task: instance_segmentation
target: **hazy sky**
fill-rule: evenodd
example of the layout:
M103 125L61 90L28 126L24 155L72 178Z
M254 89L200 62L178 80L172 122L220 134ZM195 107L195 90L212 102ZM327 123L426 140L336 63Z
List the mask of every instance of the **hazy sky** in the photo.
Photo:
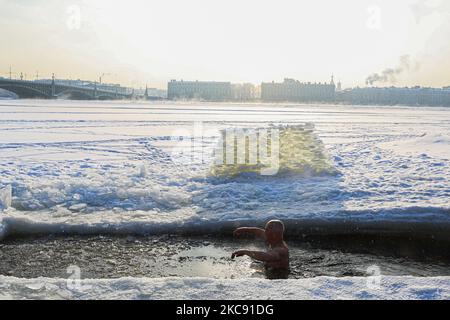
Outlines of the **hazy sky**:
M58 77L96 79L105 72L104 81L137 86L149 85L164 88L171 78L190 80L223 80L239 82L281 81L285 76L305 81L329 81L332 72L346 87L365 84L366 77L374 73L382 74L388 68L398 71L394 80L396 85L422 85L439 86L450 85L450 1L446 0L272 0L129 0L125 1L101 0L0 0L0 74L6 77L10 64L15 72L27 74L27 78L34 78L37 70L44 77L49 77L53 71ZM376 85L387 85L381 82Z

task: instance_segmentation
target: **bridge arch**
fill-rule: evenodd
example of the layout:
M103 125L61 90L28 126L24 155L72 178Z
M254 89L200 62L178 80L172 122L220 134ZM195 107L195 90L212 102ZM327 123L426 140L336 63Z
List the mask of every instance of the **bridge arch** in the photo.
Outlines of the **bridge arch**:
M18 97L23 98L51 98L51 95L43 91L30 86L21 85L17 84L0 84L0 88L13 93L17 95Z
M119 98L114 94L99 94L97 97L98 100L116 100Z
M20 97L15 93L11 91L5 89L1 89L0 87L0 98L3 97L17 99Z
M65 96L71 99L78 100L92 100L94 95L89 92L83 90L71 89L67 89L63 91L57 93L56 96L61 98Z

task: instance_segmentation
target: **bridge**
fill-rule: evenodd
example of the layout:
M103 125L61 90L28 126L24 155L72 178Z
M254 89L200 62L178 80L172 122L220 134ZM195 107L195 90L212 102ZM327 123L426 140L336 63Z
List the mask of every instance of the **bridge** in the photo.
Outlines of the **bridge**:
M110 91L102 88L97 88L96 84L92 87L71 85L59 83L53 78L51 82L8 79L0 78L0 88L16 94L20 98L35 98L52 99L63 98L79 100L109 100L130 99L133 94L118 92L117 88L112 87Z

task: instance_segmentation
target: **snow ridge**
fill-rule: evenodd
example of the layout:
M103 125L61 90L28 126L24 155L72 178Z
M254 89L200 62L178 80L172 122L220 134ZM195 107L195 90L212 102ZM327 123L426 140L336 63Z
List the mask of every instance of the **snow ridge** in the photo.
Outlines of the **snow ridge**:
M79 299L83 300L96 299L131 299L142 300L175 299L181 300L228 299L259 299L263 300L272 299L289 300L300 299L311 300L330 299L395 300L399 299L426 300L450 300L450 277L425 278L382 276L379 281L368 277L348 277L342 278L324 277L296 280L278 280L242 279L238 280L199 278L132 278L76 280L42 278L26 279L0 276L0 299Z

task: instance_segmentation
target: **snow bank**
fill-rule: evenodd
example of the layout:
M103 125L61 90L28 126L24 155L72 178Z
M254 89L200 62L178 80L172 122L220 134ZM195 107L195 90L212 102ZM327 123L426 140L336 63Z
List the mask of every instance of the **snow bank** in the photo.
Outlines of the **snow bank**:
M6 209L10 207L11 207L12 199L12 187L10 186L8 186L0 190L0 210Z
M229 235L235 228L243 226L263 226L268 220L276 218L282 219L287 226L286 234L292 236L302 234L357 234L372 233L394 235L432 236L437 239L449 240L450 221L449 223L450 209L410 207L412 208L392 209L376 212L370 210L331 212L322 211L314 212L297 212L296 216L291 212L282 213L268 212L261 213L257 216L240 212L224 215L199 214L194 209L184 208L170 212L131 210L133 211L101 211L93 213L83 214L62 208L55 212L42 211L29 213L17 211L13 209L4 212L1 227L1 235L5 237L11 235L56 234L90 235L94 234L117 235L143 235L169 233L192 234L199 234L203 235L213 233Z
M0 190L0 241L6 234L6 228L3 222L3 211L8 208L11 207L12 199L12 190L11 186L8 186Z
M423 278L409 277L381 277L380 281L371 278L357 277L336 278L328 277L322 277L298 280L270 280L252 279L234 280L199 278L131 278L91 280L73 280L44 278L28 279L0 276L0 299L153 299L169 299L192 300L217 299L221 300L230 299L339 299L428 299L445 300L450 299L450 277Z
M3 223L3 217L1 215L1 211L0 213L0 242L6 235L6 227Z

